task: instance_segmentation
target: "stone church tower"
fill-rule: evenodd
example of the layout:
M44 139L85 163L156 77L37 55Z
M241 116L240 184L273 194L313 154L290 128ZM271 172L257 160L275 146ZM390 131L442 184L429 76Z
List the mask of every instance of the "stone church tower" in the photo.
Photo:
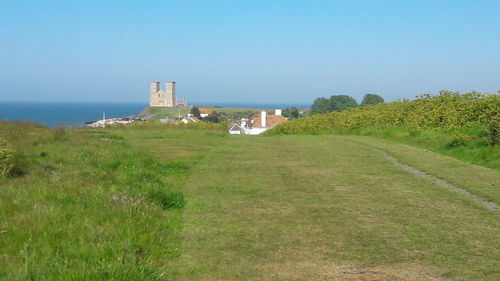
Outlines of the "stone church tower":
M165 83L165 90L160 89L160 82L150 82L150 107L168 107L187 106L187 99L188 98L184 97L183 103L178 103L178 99L176 95L175 81L169 81Z

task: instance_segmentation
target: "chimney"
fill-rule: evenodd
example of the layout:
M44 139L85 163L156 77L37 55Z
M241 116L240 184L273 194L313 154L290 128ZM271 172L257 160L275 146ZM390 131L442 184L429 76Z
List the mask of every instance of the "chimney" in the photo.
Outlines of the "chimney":
M261 125L262 127L266 127L267 125L266 119L267 117L267 113L266 111L262 111L261 114Z
M275 115L277 115L281 116L282 110L280 109L275 109Z

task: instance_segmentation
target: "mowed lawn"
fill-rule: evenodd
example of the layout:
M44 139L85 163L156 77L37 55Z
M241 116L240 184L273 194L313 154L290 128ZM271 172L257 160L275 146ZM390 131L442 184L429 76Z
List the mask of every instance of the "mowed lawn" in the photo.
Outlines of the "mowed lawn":
M357 142L355 137L321 136L280 136L276 137L232 137L224 139L224 145L217 146L200 161L184 188L188 203L183 212L182 252L178 264L178 280L442 280L498 280L500 264L499 237L499 214L485 209L466 198L393 166L379 153ZM461 168L456 160L429 152L423 156L429 162L450 160L450 169ZM500 173L487 169L489 185L500 182ZM468 177L481 181L482 168L472 166ZM404 146L410 152L415 148Z
M231 136L216 130L114 129L85 131L49 132L39 129L40 136L29 131L7 138L23 151L23 174L0 181L1 224L0 235L0 279L11 280L389 280L500 280L500 215L455 192L394 166L372 147L384 150L404 163L448 181L492 202L500 204L500 171L473 165L422 149L369 137L345 136ZM180 209L165 209L146 196L162 190L184 193L185 205Z

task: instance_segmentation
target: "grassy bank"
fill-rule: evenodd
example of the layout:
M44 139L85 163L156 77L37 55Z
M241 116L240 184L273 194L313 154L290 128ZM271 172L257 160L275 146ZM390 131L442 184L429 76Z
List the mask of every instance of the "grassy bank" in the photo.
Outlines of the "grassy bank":
M471 163L497 169L500 169L500 118L500 95L491 95L474 92L463 94L453 92L443 91L438 96L428 95L423 95L412 101L398 101L370 106L359 107L339 112L315 115L308 118L303 118L282 124L266 132L267 135L286 134L348 134L373 136L422 147L467 161Z
M196 161L197 153L185 157L161 158L129 144L125 137L114 134L112 130L50 130L37 125L17 123L0 123L0 135L11 143L16 152L15 167L10 176L0 178L0 211L2 215L0 239L1 259L0 279L12 280L158 280L174 273L168 263L179 256L180 209L184 203L182 187L192 166ZM183 132L183 136L201 141L203 137L195 131Z
M160 108L156 107L154 108L149 108L149 112L150 111L152 115L151 120L156 121L158 121L162 119L174 119L179 117L180 116L181 118L189 113L191 109L191 107L175 109L169 108Z
M423 148L449 156L474 164L500 170L500 146L491 146L489 142L488 130L483 126L475 126L458 130L459 136L457 139L457 133L448 130L437 128L432 128L415 131L408 127L379 128L371 126L361 128L348 130L344 129L331 130L323 133L328 134L351 135L371 136L387 140L394 142L407 144Z

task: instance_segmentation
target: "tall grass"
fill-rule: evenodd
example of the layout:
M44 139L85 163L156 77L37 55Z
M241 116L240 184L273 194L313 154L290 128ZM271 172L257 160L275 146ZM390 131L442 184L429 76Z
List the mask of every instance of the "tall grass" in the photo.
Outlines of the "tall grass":
M8 175L13 168L14 166L14 151L9 143L5 140L1 138L0 139L0 176L4 176Z
M49 129L34 124L1 122L0 127L0 136L8 141L15 150L14 165L18 172L8 177L0 177L0 212L2 216L0 230L0 279L11 280L167 280L174 272L165 265L179 256L179 244L178 231L181 225L179 209L184 205L184 198L178 185L180 177L184 179L190 168L179 162L163 161L149 154L135 149L128 144L126 139L104 130L93 130Z

